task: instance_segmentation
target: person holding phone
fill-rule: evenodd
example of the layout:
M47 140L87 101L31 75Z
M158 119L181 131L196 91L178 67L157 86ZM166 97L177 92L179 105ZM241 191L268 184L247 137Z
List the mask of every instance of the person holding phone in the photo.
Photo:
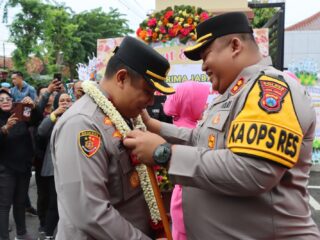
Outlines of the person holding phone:
M38 121L36 111L32 100L28 98L24 101L34 106L31 112L31 119L29 122L19 121L15 114L11 114L13 100L13 96L5 90L0 90L0 143L1 147L0 162L0 239L9 239L8 224L9 226L9 212L12 204L13 206L13 213L16 226L17 239L30 239L30 237L27 233L25 219L25 203L31 175L31 162L33 155L33 149L31 137L28 127L35 124Z
M47 184L47 188L45 190L48 197L48 205L46 210L45 227L44 225L45 237L46 240L54 239L53 235L58 222L59 218L57 203L57 194L55 189L54 176L54 172L51 154L50 139L53 128L58 120L64 113L72 104L71 97L66 93L58 93L55 97L53 106L54 108L53 112L45 118L43 120L39 126L37 131L37 135L41 141L47 144L43 163L41 172L41 176L46 179Z
M44 238L45 234L45 223L48 201L49 201L48 190L49 184L46 177L42 177L41 174L42 166L44 161L47 142L40 138L37 133L39 127L35 127L33 131L34 140L35 146L35 154L33 164L35 171L35 177L37 188L37 212L39 220L39 228L38 228L40 239ZM59 92L63 91L63 86L58 80L53 78L49 85L40 87L37 91L38 97L36 105L37 111L41 117L39 123L46 117L50 115L53 109L53 104L55 96Z

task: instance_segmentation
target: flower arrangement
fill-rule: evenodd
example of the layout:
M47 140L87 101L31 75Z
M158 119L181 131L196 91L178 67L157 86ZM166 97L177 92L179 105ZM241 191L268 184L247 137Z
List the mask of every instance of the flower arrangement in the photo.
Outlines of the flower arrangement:
M166 168L156 165L154 168L156 176L158 182L159 188L162 191L160 192L171 191L173 189L173 185L169 179L168 177L168 173L166 169Z
M136 32L137 36L143 40L148 43L157 42L166 42L172 39L177 37L181 43L186 43L189 39L194 40L196 39L196 35L195 30L196 26L207 19L211 16L208 12L200 8L190 6L182 5L180 6L169 7L164 10L152 14L146 19L142 22Z

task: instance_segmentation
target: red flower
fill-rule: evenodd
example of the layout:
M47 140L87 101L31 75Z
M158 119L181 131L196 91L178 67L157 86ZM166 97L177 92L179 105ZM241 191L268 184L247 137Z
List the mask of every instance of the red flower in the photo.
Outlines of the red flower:
M209 17L208 13L206 12L202 12L200 15L200 21L204 21L208 19Z
M141 27L139 27L136 32L136 35L139 36L141 31L142 31Z
M185 28L184 28L180 30L180 32L184 37L188 35L192 29L189 27Z
M154 165L153 168L156 172L158 170L162 168L158 165Z
M156 26L157 22L157 19L156 18L152 18L149 20L148 21L147 25L150 27Z
M161 182L163 180L163 176L160 175L158 176L157 177L158 182Z
M169 11L167 11L164 16L164 18L168 19L173 16L174 12L171 10Z
M152 33L153 33L151 29L148 29L147 31L147 35L148 37L152 37Z
M135 166L139 164L141 163L139 162L136 155L132 154L130 154L130 158L133 166Z
M160 33L165 34L166 32L166 30L164 26L162 26L159 28L160 32Z
M162 221L159 221L157 224L155 223L151 220L150 219L150 224L152 229L156 230L163 229L163 225Z

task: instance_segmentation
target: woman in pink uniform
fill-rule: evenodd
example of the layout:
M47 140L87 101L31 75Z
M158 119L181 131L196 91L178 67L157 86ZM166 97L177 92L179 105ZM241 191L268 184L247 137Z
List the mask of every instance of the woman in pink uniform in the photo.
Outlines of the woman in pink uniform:
M197 123L202 117L203 112L205 109L208 97L210 90L210 85L192 81L187 81L182 83L177 86L175 94L168 96L164 104L164 111L166 115L173 117L173 123L177 126L181 127L194 128L196 127ZM175 185L172 195L171 201L171 205L170 209L172 221L172 235L174 240L186 240L186 233L183 219L182 200L182 189L180 185Z

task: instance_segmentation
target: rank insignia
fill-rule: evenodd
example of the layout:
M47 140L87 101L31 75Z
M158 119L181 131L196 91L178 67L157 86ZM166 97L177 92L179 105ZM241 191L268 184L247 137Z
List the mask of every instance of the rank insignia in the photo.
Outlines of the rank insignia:
M104 120L104 124L109 126L113 125L109 117L105 117Z
M112 135L114 138L120 138L121 139L122 138L122 134L117 130L115 130Z
M284 98L288 92L288 88L285 86L281 84L274 81L262 80L260 78L259 82L260 90L261 90L259 103L259 107L263 110L269 113L276 113L280 111L282 106L282 103Z
M100 134L98 132L91 130L84 130L86 131L82 131L79 133L78 142L79 146L82 152L86 157L90 157L94 155L98 150L100 148L101 140Z
M139 176L136 170L135 170L131 173L130 178L130 184L132 188L137 188L140 184Z
M230 91L232 95L234 95L239 92L239 90L243 87L244 83L244 78L240 78L237 82L232 88Z
M209 134L208 141L208 146L210 149L214 149L215 145L215 136L211 134L210 136Z
M214 125L219 123L220 121L220 113L219 113L213 117L212 120L212 124Z

